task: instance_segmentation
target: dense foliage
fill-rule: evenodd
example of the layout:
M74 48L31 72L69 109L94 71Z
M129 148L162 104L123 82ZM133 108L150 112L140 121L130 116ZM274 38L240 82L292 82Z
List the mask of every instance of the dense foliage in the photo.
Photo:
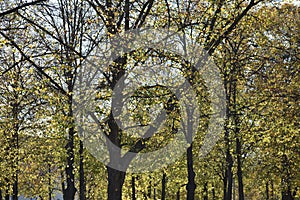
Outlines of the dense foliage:
M0 0L0 188L0 200L17 199L21 196L42 199L56 199L61 195L64 200L107 199L111 200L126 199L205 199L240 199L295 200L300 198L300 106L300 5L277 1L249 0L217 1L165 0L120 1L116 0L38 0L34 1ZM220 72L225 94L224 122L222 135L210 152L204 157L199 156L212 111L206 86L200 74L190 69L190 65L178 56L159 49L140 49L122 55L109 64L98 78L95 113L99 121L99 128L104 129L105 139L123 150L139 153L151 152L164 147L174 139L174 135L180 130L180 102L169 89L158 84L138 88L129 98L127 117L139 124L137 128L121 130L113 116L111 102L113 91L123 75L135 67L146 65L150 68L159 65L177 70L192 86L196 92L200 122L193 141L185 132L186 146L185 153L174 162L152 172L136 173L118 170L99 161L86 145L74 117L74 102L75 84L80 78L80 72L85 69L85 62L100 47L104 49L110 38L120 33L144 27L162 28L185 34L206 50ZM158 106L166 110L165 127L150 137L140 139L140 130L149 124L153 113ZM109 151L107 160L122 159L123 152ZM94 59L95 65L100 65L101 61Z

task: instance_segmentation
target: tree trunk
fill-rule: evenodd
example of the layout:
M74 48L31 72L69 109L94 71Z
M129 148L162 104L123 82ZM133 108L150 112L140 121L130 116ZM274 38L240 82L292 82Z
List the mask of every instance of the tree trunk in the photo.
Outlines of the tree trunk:
M74 168L74 126L72 125L69 130L69 135L68 142L66 146L67 152L67 165L65 169L66 174L66 178L67 188L64 189L64 193L63 196L64 200L74 200L76 191L75 185Z
M266 184L266 200L269 200L269 181L267 181Z
M131 184L132 190L132 200L136 200L136 196L135 185L135 178L136 177L132 176Z
M19 104L17 103L13 103L13 107L12 111L14 123L14 131L12 141L13 139L12 147L13 145L13 151L15 152L14 156L16 157L16 161L13 164L14 173L13 178L14 180L13 185L13 189L12 200L18 200L18 171L19 153L19 134L18 136L19 130L19 125L18 116L20 111L19 110ZM18 96L15 96L15 99L18 99Z
M227 188L227 168L225 168L223 178L223 200L226 200Z
M244 200L243 177L242 176L242 163L241 159L242 151L242 147L240 137L240 123L239 114L237 106L238 102L237 101L237 90L236 81L234 81L233 86L233 97L234 115L234 123L235 129L234 127L235 133L236 141L237 167L238 186L238 190L239 200Z
M80 200L84 200L86 199L85 196L86 187L85 186L84 169L84 165L83 163L84 163L83 147L83 143L80 139L80 146L79 153L80 157L79 170L79 180L80 178L79 182L80 186L79 184L79 198Z
M151 194L152 190L151 192L152 188L152 183L150 179L149 183L147 197L150 198L151 198ZM150 176L150 178L151 178L151 177Z
M294 198L292 196L291 190L286 190L288 191L283 191L282 194L282 200L294 200Z
M9 190L9 186L8 185L6 191L5 196L5 200L10 200Z
M187 150L187 160L188 178L188 182L186 187L187 191L187 200L194 200L196 186L195 181L195 173L193 169L193 162L192 143L191 143L189 148Z
M110 166L107 166L108 176L108 200L121 200L122 198L122 188L124 181L126 173L109 167Z
M273 200L275 198L274 195L275 197L274 192L274 183L272 179L271 180L271 199Z
M176 200L180 200L180 189L179 189L176 194Z
M228 148L226 154L227 166L228 164L227 169L228 167L227 172L227 187L226 200L231 200L232 198L232 193L233 179L233 175L232 171L233 161L232 156L230 152L229 147Z
M230 95L232 85L230 85L230 83L225 80L229 77L224 77L225 81L224 80L224 85L226 97L226 111L225 109L226 115L226 119L224 129L225 130L224 139L226 151L226 153L225 157L226 161L225 178L228 179L223 183L227 183L226 184L225 188L224 193L226 189L226 193L224 195L224 200L231 200L232 198L232 192L233 176L232 169L233 163L233 159L230 150L231 148L229 134L230 136L229 125L229 121L231 116L230 109L231 102Z
M166 188L166 175L163 171L162 184L162 189L161 200L165 200L166 196L166 190L165 192Z
M241 144L239 139L237 136L236 140L236 144L237 160L237 171L238 183L239 199L240 200L244 200L244 196L243 181L242 169L241 156Z
M292 197L291 184L290 172L289 171L290 165L288 161L288 158L286 154L284 154L282 158L282 165L284 169L283 174L281 179L281 183L283 187L282 194L282 200L294 200L293 195Z
M48 199L51 200L52 198L52 192L51 179L51 175L50 177L51 171L51 165L49 160L47 160L48 164L48 175L49 173L48 182Z
M14 178L15 179L13 185L13 191L12 200L18 200L18 175L16 171L16 174Z
M208 200L208 183L206 182L204 183L203 196L203 200Z

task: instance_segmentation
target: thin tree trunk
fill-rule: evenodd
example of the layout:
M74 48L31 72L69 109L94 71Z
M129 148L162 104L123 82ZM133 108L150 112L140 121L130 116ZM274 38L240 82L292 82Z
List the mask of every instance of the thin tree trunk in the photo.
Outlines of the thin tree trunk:
M225 177L227 180L223 182L226 183L224 190L224 200L231 200L232 198L232 191L233 175L232 170L233 164L233 160L232 156L230 152L230 140L229 136L230 132L229 129L230 111L231 100L230 97L232 89L232 86L228 80L227 81L228 77L226 75L224 78L224 85L226 97L226 109L225 111L226 115L226 119L224 129L224 139L226 151L225 158L226 162Z
M80 144L79 153L80 157L79 170L79 180L80 178L79 182L80 186L79 184L79 198L80 200L84 200L86 199L85 194L86 189L85 185L84 170L84 166L83 162L84 163L83 147L83 143L80 139Z
M50 177L51 171L51 165L49 160L47 160L48 164L48 175L49 173L48 182L48 199L51 200L52 198L52 194L51 179L51 175Z
M225 168L223 179L223 200L226 200L227 190L227 168Z
M231 200L232 198L232 193L233 179L233 175L232 171L233 161L232 156L229 149L228 147L226 155L227 159L226 158L228 166L227 173L227 183L228 183L227 187L226 200Z
M282 196L282 200L294 200L292 195L291 186L290 175L289 170L290 166L288 160L288 158L285 153L282 158L282 165L284 168L283 176L281 180L281 183L283 187Z
M107 165L108 177L108 200L121 200L122 198L122 186L123 186L126 173L109 167Z
M9 190L9 186L8 184L5 192L5 200L10 200Z
M266 184L266 200L269 200L269 181L267 181Z
M147 197L150 198L151 198L151 194L152 186L151 180L150 179L149 183ZM150 176L150 178L151 178L151 177Z
M176 200L180 200L180 188L179 188L176 194Z
M74 200L76 191L75 185L74 166L74 129L73 125L72 125L69 130L69 134L68 143L66 147L67 151L67 165L65 169L66 174L66 178L67 188L64 189L64 200Z
M162 189L161 200L165 200L166 196L166 190L165 192L166 188L166 176L165 172L163 172L162 183Z
M16 161L13 164L14 172L13 179L14 177L13 190L12 199L14 200L18 200L18 170L19 152L18 154L19 148L19 134L18 136L19 126L18 116L19 110L19 104L17 103L13 103L13 107L12 111L14 123L14 127L13 142L13 148L15 152ZM17 94L15 97L16 101L18 98Z
M234 178L233 180L233 189L232 200L236 200L236 184Z
M132 176L131 184L132 190L132 200L136 200L136 196L135 183L135 178L136 177Z
M241 154L242 156L242 147L240 137L240 122L238 110L237 105L238 104L237 99L237 83L235 80L233 83L233 97L234 115L234 121L236 142L237 166L238 187L238 190L239 200L244 200L244 195L243 180Z
M275 195L274 194L274 183L272 179L271 180L271 199L273 200Z
M16 174L14 178L15 179L13 185L13 194L12 199L14 200L18 200L18 175L16 171Z
M242 169L241 156L241 144L239 139L237 136L236 140L236 144L237 160L237 171L238 183L239 199L240 200L244 200L244 196L243 179Z
M188 178L188 182L186 187L187 191L187 200L194 200L195 194L196 185L195 182L195 173L193 167L193 158L192 147L193 149L192 143L191 143L187 150L187 160Z
M8 190L6 191L5 200L10 200L10 196L8 192Z
M204 184L203 195L204 193L203 200L208 200L208 184L206 181Z
M212 184L212 199L215 200L216 200L215 186L216 185Z

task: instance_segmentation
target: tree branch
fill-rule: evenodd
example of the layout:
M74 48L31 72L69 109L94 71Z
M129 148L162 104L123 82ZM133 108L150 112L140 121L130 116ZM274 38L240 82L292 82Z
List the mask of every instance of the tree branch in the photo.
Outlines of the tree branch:
M37 4L41 2L45 1L47 0L38 0L36 1L25 3L21 5L11 9L4 12L0 13L0 17L2 17L6 15L10 14L19 10L20 9L33 5Z

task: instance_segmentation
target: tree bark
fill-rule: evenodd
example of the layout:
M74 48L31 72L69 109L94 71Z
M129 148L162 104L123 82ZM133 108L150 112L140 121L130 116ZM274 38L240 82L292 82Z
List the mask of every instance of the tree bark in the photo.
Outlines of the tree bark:
M67 186L64 190L63 195L64 200L74 200L76 191L75 185L74 166L74 136L75 132L73 124L69 129L69 135L68 142L66 147L67 153L67 165L65 169L66 177L67 175L66 180Z
M18 150L19 152L19 134L18 136L19 130L19 123L18 116L20 111L19 104L20 103L15 102L12 104L13 108L12 108L14 132L13 133L12 144L13 150L15 154L13 155L16 157L16 161L14 162L13 163L14 174L13 175L13 190L12 199L14 200L18 200L18 169L19 155ZM18 96L16 93L14 97L17 102ZM19 76L19 73L18 74Z
M135 178L136 177L132 176L131 184L132 190L132 200L136 200L136 196L135 185Z
M176 200L180 200L180 188L179 188L176 194Z
M223 178L223 200L226 200L227 188L227 168L225 168Z
M228 148L226 154L227 166L228 164L227 169L228 167L227 172L227 189L226 198L224 199L228 200L231 200L232 198L232 193L233 179L233 175L232 171L233 161L232 156L229 149Z
M165 192L166 188L166 176L165 172L163 172L162 183L162 189L161 200L165 200L166 196L166 190Z
M266 184L266 200L269 200L269 181L267 181Z
M18 200L18 173L16 170L16 173L14 177L13 189L13 193L12 198L14 200Z
M241 144L239 139L237 136L236 140L236 144L237 160L237 171L238 183L239 199L240 200L244 200L244 195L243 178L242 170L241 155Z
M85 185L84 170L84 166L83 162L84 163L83 147L83 143L80 139L80 143L79 146L80 144L79 153L80 157L79 170L79 180L80 178L79 182L80 186L79 184L79 198L80 200L84 200L86 199L85 194L86 189Z
M196 185L195 182L195 173L193 167L193 158L192 147L193 149L192 143L191 143L187 150L187 160L188 178L188 182L186 187L187 191L187 200L194 200L195 194Z
M117 170L109 167L110 166L107 166L108 176L108 200L121 200L122 198L122 188L124 181L126 173L122 171Z
M231 91L231 85L229 90L228 88L227 83L227 82L226 80L224 84L226 96L226 123L224 128L225 130L225 137L224 137L226 149L226 172L225 177L227 178L226 183L227 183L226 188L226 194L224 199L227 200L231 200L232 198L232 194L233 176L232 170L233 164L233 159L230 150L230 142L229 133L230 135L229 128L230 110L230 96L229 92Z

